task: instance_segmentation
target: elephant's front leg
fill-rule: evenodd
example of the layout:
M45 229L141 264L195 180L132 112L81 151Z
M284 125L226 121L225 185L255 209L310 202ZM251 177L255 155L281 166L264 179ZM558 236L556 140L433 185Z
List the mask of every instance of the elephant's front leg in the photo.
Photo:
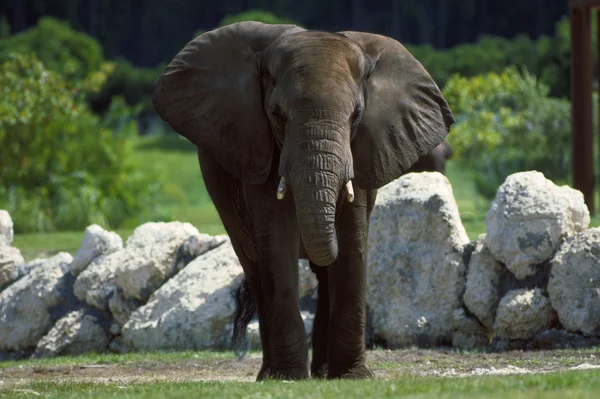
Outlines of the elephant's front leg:
M329 287L327 267L321 267L310 261L311 270L316 274L318 283L318 290L317 307L314 320L312 334L312 348L311 377L320 379L327 377L328 357L329 324L330 312Z
M266 335L269 347L262 350L269 350L268 357L270 361L269 373L258 378L304 379L308 377L308 349L304 323L300 314L298 292L298 261L299 233L292 195L288 195L281 201L277 201L274 188L264 192L256 191L251 199L251 215L257 252L263 303L265 310L265 321L260 324L261 333ZM274 185L276 189L277 180Z
M327 267L328 274L330 310L328 348L328 378L353 378L360 379L373 377L373 373L368 368L366 364L365 339L366 315L366 258L369 215L374 203L376 191L356 189L354 203L344 203L340 212L338 225L339 249L338 257L334 263Z

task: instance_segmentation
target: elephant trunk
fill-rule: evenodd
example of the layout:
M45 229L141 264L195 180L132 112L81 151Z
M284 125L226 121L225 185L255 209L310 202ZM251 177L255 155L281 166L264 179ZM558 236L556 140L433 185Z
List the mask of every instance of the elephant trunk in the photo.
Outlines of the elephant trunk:
M307 182L318 179L316 174L304 173L297 173L292 179L293 183L292 189L295 194L296 210L301 237L308 257L311 261L320 266L326 266L334 262L338 254L338 244L335 223L336 201L332 198L334 193L325 187L319 187L315 184Z
M327 266L334 262L338 254L338 241L335 225L336 205L342 191L347 189L348 183L352 176L350 171L352 170L350 148L346 149L342 139L343 135L332 132L320 132L308 131L298 135L299 139L292 147L293 160L289 164L289 181L294 197L300 233L308 258L314 263L320 266ZM344 193L345 198L350 196Z

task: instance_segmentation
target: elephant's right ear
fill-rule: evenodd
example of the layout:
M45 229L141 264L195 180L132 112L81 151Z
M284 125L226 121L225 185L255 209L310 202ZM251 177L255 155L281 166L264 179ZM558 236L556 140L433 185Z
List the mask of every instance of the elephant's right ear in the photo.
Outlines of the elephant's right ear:
M260 68L260 53L275 39L282 35L303 30L293 25L271 25L255 22L241 22L222 27L198 36L183 48L156 81L152 101L158 115L178 133L209 154L229 173L250 184L259 184L265 181L271 168L274 142L269 122L263 108Z

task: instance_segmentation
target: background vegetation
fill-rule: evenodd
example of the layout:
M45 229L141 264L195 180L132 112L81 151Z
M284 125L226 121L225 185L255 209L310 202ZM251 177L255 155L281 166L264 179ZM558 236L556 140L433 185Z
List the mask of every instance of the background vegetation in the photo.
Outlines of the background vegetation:
M205 1L77 0L14 0L0 5L0 208L8 209L15 221L16 245L32 255L40 250L74 250L79 244L82 228L94 222L127 236L136 225L149 220L187 220L208 233L222 233L223 229L203 185L194 148L163 124L153 110L150 98L153 83L172 56L189 40L209 29L243 20L255 20L270 23L294 23L309 28L332 30L366 30L399 38L430 72L450 102L457 120L449 139L456 151L448 169L463 221L472 239L485 230L484 217L496 190L507 175L520 170L538 169L559 184L570 184L571 173L569 77L570 33L565 1L502 2L459 0L374 0L367 5L366 0L320 2L315 0L299 3L288 0L227 0L209 5Z

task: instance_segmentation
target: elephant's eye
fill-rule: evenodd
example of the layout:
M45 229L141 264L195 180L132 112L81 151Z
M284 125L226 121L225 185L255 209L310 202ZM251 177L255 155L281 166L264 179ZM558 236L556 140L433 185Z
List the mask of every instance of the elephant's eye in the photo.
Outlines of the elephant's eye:
M363 111L362 106L360 103L358 103L355 108L350 118L350 122L353 126L354 125L359 122L362 116Z
M281 108L278 104L271 104L269 109L272 116L279 122L283 122L285 119L283 112Z

